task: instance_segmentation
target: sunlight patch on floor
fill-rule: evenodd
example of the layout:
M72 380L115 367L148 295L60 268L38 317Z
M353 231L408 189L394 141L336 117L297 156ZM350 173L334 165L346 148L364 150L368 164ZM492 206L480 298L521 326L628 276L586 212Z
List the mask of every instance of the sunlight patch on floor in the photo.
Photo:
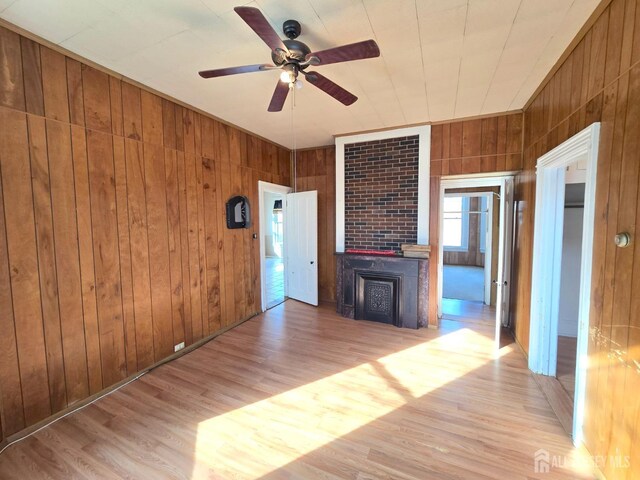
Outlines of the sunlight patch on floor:
M482 335L467 329L461 329L432 340L341 372L199 423L195 452L197 462L192 478L197 478L207 467L224 476L225 471L220 471L219 466L230 467L229 455L237 456L237 464L227 472L235 478L239 470L252 478L259 478L388 414L417 398L424 396L480 367L491 360L492 341ZM484 348L464 352L464 345L480 345ZM433 364L435 368L425 371L424 364Z

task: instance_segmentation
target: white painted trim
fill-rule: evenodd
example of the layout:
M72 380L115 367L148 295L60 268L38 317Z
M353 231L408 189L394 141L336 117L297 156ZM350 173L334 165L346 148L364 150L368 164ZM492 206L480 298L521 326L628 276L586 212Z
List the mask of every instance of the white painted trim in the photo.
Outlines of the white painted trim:
M596 179L600 124L595 122L537 160L532 286L530 320L529 368L534 372L546 375L554 375L557 361L557 336L562 234L564 210L564 175L567 165L587 156L582 250L579 301L576 379L574 397L573 444L580 445L583 437L582 430L584 410L591 287Z
M492 267L493 223L493 203L494 205L493 193L490 193L487 197L487 208L486 225L484 257L485 296L484 295L485 304L490 306L492 278L491 279Z
M266 255L264 241L264 233L266 230L266 226L264 222L264 215L265 211L264 198L264 193L274 193L283 195L283 218L286 218L286 195L294 190L290 187L284 186L262 181L258 181L259 197L259 229L260 265L261 291L261 311L263 312L267 310L266 297L266 284L265 259ZM285 278L285 298L287 295L287 260L285 255L283 255L284 259ZM287 230L286 221L284 225L284 230Z
M345 234L344 229L345 211L344 188L344 153L345 145L349 144L409 136L418 135L419 139L418 174L418 203L417 244L429 244L429 195L430 173L430 147L431 129L430 125L419 126L395 129L335 138L336 154L336 252L345 252Z

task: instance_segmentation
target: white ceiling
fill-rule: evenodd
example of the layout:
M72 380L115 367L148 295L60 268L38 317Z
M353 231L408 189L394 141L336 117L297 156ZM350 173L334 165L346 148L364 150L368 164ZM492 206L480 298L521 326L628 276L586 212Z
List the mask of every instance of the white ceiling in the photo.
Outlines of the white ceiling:
M259 7L279 34L284 20L294 18L303 25L301 39L314 51L372 38L380 45L381 58L317 67L320 72L360 98L353 106L346 107L307 83L296 95L296 108L291 112L291 96L280 113L267 113L267 107L278 78L278 72L262 72L205 80L196 75L198 70L270 62L270 50L232 9L245 0L0 0L0 17L95 62L282 145L294 146L291 117L295 120L295 139L297 148L332 144L332 135L501 112L522 108L601 0L257 0L247 4Z

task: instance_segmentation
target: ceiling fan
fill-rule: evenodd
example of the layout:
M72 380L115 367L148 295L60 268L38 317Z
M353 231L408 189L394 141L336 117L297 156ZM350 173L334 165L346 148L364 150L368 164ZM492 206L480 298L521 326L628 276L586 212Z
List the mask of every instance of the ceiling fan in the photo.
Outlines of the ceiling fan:
M301 34L301 25L295 20L286 20L283 25L283 31L288 39L282 40L258 8L242 6L233 8L236 12L270 48L273 64L259 64L200 71L199 75L204 78L211 78L259 71L282 70L280 80L277 84L268 108L269 112L281 111L290 89L295 86L299 74L303 74L308 82L347 106L355 102L357 97L319 73L305 70L311 66L320 66L329 64L376 57L380 55L379 47L373 39L315 52L311 51L307 45L296 39Z

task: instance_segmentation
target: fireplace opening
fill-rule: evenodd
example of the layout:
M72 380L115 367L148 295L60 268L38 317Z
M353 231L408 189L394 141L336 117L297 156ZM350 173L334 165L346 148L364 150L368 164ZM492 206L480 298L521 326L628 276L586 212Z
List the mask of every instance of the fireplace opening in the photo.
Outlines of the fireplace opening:
M356 285L355 318L359 320L367 320L390 324L401 327L401 304L400 300L402 276L373 272L356 272Z

